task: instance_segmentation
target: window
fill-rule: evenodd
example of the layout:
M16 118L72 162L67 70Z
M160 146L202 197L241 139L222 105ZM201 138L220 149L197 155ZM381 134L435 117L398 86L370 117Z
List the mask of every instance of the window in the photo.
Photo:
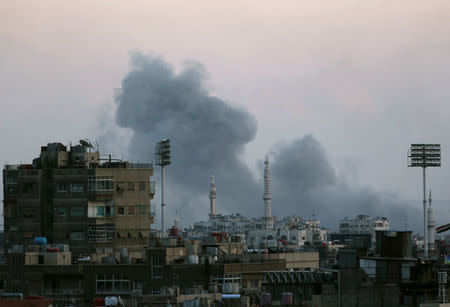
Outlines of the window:
M14 183L7 183L6 186L6 190L8 194L17 194L17 183L13 184Z
M81 241L85 239L85 235L84 232L71 232L70 235L71 240L74 241Z
M57 183L57 191L58 193L67 192L67 184L65 183Z
M135 206L128 206L128 215L134 215L135 213Z
M83 192L84 191L84 187L82 183L72 183L70 186L70 191L75 193L79 192Z
M57 216L62 217L67 216L68 214L68 209L64 207L58 207L57 206L56 211Z
M17 194L17 178L15 177L5 177L6 186L6 190L8 194Z
M98 243L113 242L115 238L115 225L113 224L90 224L88 230L88 243Z
M36 190L37 184L35 183L24 183L23 188L23 192L26 193L32 193Z
M11 177L5 177L6 189L6 193L11 194L17 194L17 177L13 176Z
M97 215L98 217L102 217L105 216L105 207L103 206L98 206L97 209Z
M144 205L139 205L137 206L138 212L138 214L141 215L146 215L146 206Z
M100 176L98 177L92 176L89 177L89 182L88 186L90 192L101 192L110 191L108 192L114 191L114 181L112 176Z
M70 208L70 215L73 216L83 216L84 214L84 208L82 207L74 207Z
M134 189L134 183L132 182L128 182L128 189L129 191L133 191Z
M118 215L124 215L124 207L118 207Z
M159 295L160 293L160 288L152 288L152 294L155 295Z
M145 182L139 182L139 190L141 191L145 191L146 187Z
M258 280L250 280L250 287L253 288L257 288L259 287L259 283Z
M106 206L105 209L105 216L108 217L113 217L114 215L114 208L110 206Z
M128 275L124 274L117 273L115 274L97 274L96 279L96 287L97 293L120 292L130 292L130 281Z
M162 276L162 258L158 256L152 256L152 278L161 278Z
M48 279L44 280L44 288L48 290L58 291L62 289L62 283L60 279Z
M27 218L32 217L34 217L38 215L38 209L36 208L23 208L23 216Z

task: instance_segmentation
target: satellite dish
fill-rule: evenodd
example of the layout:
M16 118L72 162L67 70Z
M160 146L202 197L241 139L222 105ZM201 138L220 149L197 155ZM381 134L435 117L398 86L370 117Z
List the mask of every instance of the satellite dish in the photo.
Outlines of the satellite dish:
M88 141L86 140L81 140L79 141L81 145L86 147L89 148L93 148L92 144Z

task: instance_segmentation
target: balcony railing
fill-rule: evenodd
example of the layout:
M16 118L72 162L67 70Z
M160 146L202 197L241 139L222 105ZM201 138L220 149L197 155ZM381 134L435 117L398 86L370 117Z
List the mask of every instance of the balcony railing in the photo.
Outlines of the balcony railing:
M153 164L151 163L130 163L130 168L135 169L153 169Z

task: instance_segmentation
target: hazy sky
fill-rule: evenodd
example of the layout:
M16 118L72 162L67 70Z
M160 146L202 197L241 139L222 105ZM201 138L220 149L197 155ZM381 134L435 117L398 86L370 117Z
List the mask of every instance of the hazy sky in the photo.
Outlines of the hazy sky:
M204 65L209 75L208 86L212 93L234 105L245 108L256 117L258 127L256 139L247 146L243 158L253 170L266 153L273 150L273 144L282 143L311 134L322 144L342 180L349 184L370 188L381 193L397 194L401 199L415 200L421 197L421 170L406 168L406 154L410 143L441 143L443 151L443 168L430 170L429 182L436 200L450 199L450 177L448 155L450 151L450 1L345 1L93 1L15 1L0 1L0 85L2 118L0 122L2 163L28 162L38 154L40 146L49 141L76 142L80 137L96 138L105 123L101 113L114 109L113 93L129 70L129 52L134 50L156 53L177 67L192 59ZM441 220L450 219L450 210L444 206L439 213Z

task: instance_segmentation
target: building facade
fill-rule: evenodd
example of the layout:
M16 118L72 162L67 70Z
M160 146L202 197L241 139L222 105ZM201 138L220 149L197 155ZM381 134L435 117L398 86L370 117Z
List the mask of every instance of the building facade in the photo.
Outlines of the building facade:
M17 245L34 245L34 237L45 237L49 243L70 244L73 255L90 255L99 251L104 252L113 249L128 248L128 252L138 251L147 246L150 235L150 225L155 221L150 209L150 202L154 194L154 184L150 179L153 174L152 164L135 164L120 160L101 159L99 152L82 145L70 146L70 151L62 143L51 143L42 147L39 157L33 160L33 164L7 165L3 169L5 241L7 249Z
M390 224L389 220L385 217L380 217L372 218L367 215L359 215L354 218L349 218L345 217L339 224L339 233L344 234L370 234L372 238L372 244L375 244L376 231L386 231L390 229Z

